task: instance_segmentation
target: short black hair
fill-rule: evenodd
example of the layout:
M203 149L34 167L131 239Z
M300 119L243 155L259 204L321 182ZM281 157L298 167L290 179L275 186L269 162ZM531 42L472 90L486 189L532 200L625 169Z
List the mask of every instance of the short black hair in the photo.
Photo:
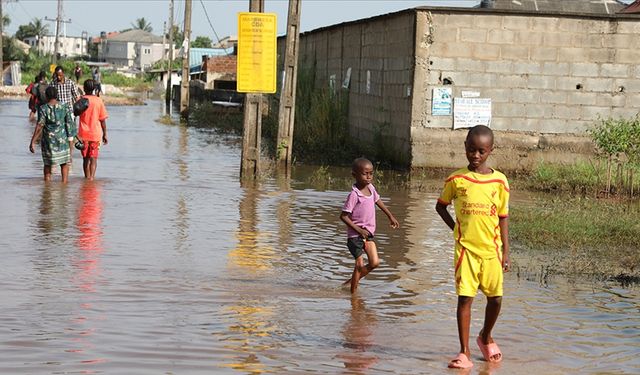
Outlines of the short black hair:
M48 101L49 100L54 99L58 99L58 91L56 87L52 85L50 85L46 88L45 93L45 95Z
M473 137L480 136L489 136L491 140L492 145L494 141L494 137L493 132L490 128L484 125L477 125L471 128L470 128L467 134L466 141L467 141Z
M352 165L352 171L354 171L354 172L359 170L364 167L363 166L368 164L373 165L371 161L363 157L361 157L353 160Z
M88 79L84 81L83 86L83 87L85 94L91 95L94 93L96 86L96 82L92 79Z
M54 74L57 74L58 71L62 71L64 74L64 70L62 66L61 65L57 65L59 66L56 66L54 70Z

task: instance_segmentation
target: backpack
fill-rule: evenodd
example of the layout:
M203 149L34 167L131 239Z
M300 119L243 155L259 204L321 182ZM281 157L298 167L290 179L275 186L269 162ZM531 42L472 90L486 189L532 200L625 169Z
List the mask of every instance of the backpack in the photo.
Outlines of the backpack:
M89 106L89 101L86 97L82 97L74 103L72 107L73 107L73 113L75 116L79 116L87 110Z
M36 88L31 92L35 91L35 95L37 102L38 105L41 105L47 103L48 101L46 97L46 90L49 86L49 85L43 82L34 87Z

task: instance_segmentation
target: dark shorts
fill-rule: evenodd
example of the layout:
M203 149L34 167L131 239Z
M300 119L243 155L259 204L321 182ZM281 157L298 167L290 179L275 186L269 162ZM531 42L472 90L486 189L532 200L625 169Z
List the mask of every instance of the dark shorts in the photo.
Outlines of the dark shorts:
M364 241L362 237L349 237L347 243L348 248L355 260L361 256L365 253L364 248ZM368 241L374 241L374 236L369 236Z

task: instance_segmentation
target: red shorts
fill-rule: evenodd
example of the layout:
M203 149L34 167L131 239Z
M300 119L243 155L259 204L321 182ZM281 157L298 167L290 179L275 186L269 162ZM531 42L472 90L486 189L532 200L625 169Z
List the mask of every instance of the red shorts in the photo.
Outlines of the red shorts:
M98 158L100 145L100 142L96 141L85 141L85 146L81 152L83 158Z

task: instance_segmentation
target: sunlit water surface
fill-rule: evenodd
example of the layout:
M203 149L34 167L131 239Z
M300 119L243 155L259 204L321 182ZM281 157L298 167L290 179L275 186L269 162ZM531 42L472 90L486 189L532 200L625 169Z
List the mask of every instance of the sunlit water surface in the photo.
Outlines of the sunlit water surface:
M445 367L458 348L455 318L456 299L452 279L452 238L433 209L435 196L419 192L380 192L403 226L391 231L382 213L378 217L381 267L364 280L355 298L339 286L349 276L353 262L345 246L344 225L337 219L347 191L321 191L308 184L299 169L289 184L268 180L254 186L241 186L238 179L240 151L237 137L221 136L210 130L156 123L164 110L157 101L141 107L109 107L109 144L101 149L96 182L84 182L77 152L69 184L43 183L41 157L27 152L32 126L26 119L26 102L0 102L0 190L2 194L0 245L3 272L0 281L0 374L61 374L366 373L457 373ZM470 373L490 374L640 373L640 293L637 288L555 279L543 284L511 273L506 275L503 311L494 334L504 353L503 363L491 367L480 359L479 351L472 344L475 366ZM472 334L479 332L482 322L484 297L478 297L473 311Z

